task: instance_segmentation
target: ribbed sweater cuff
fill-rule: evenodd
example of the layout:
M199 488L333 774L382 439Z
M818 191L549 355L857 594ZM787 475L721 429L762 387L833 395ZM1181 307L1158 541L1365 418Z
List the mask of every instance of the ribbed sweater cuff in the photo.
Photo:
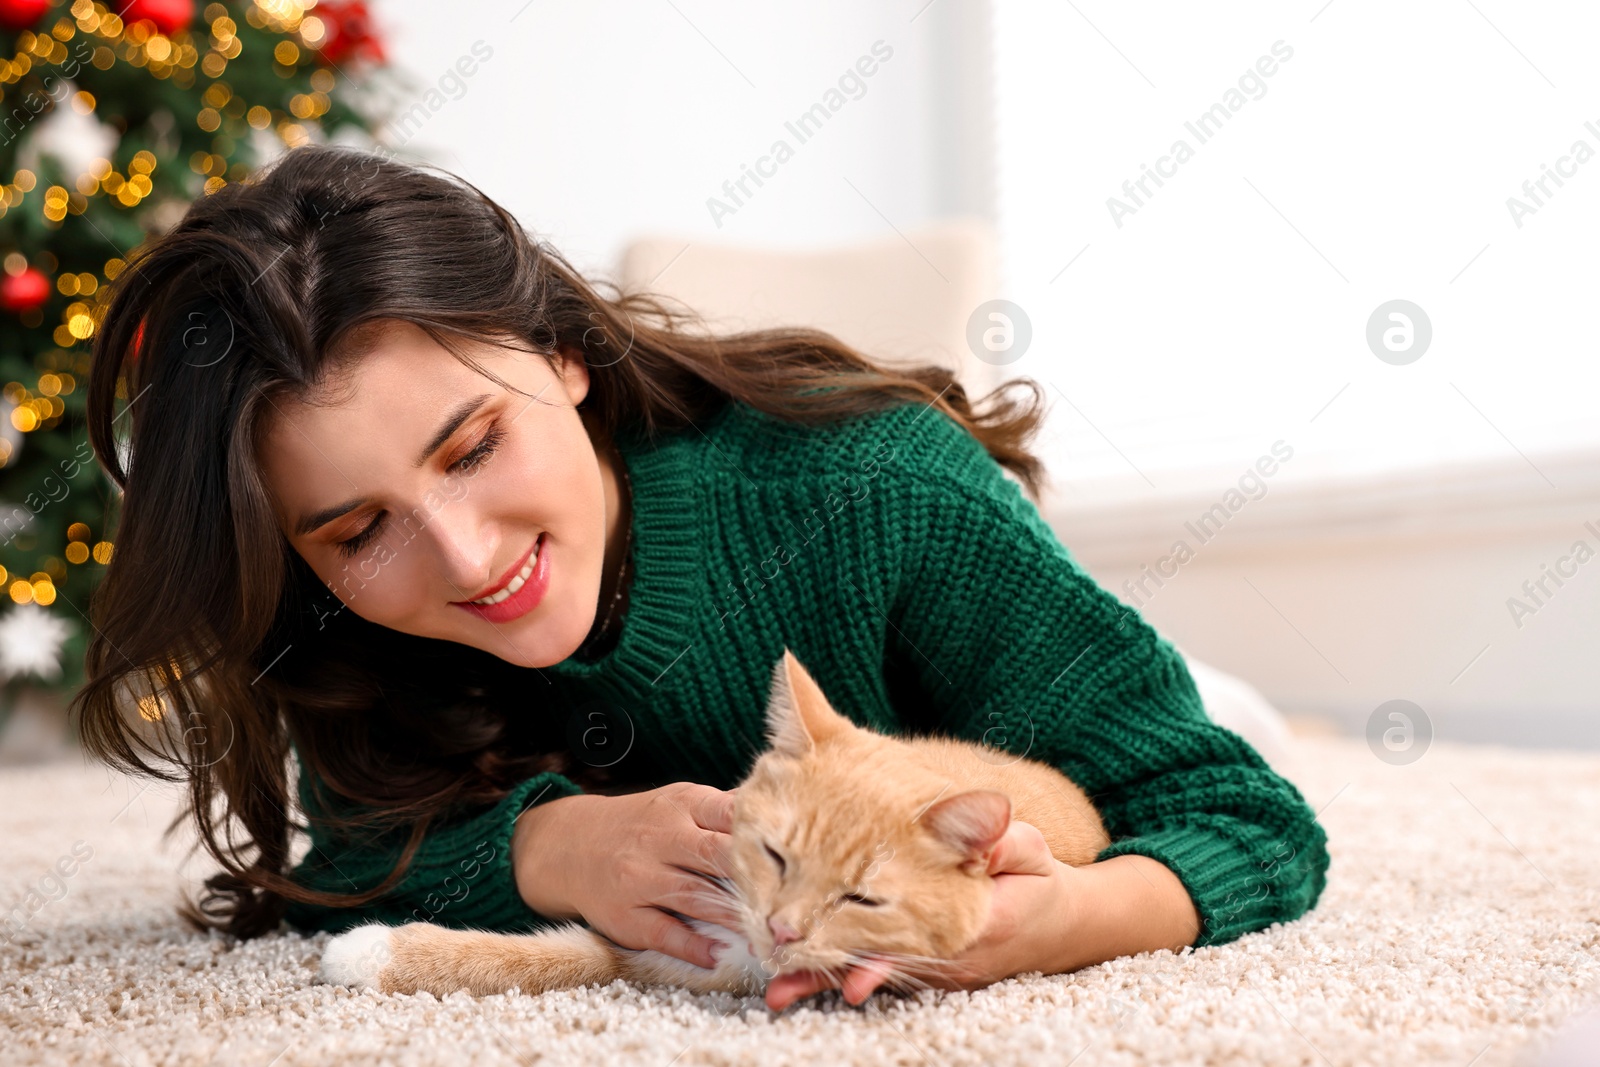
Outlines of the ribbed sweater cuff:
M1176 874L1189 893L1201 917L1201 930L1193 943L1195 947L1229 942L1247 933L1299 916L1310 902L1299 899L1307 894L1306 864L1317 870L1313 857L1286 846L1264 861L1224 835L1193 826L1167 829L1117 841L1098 854L1100 860L1126 854L1142 855L1163 863ZM1310 896L1314 900L1321 887L1318 875ZM1312 846L1320 850L1323 840L1318 834Z

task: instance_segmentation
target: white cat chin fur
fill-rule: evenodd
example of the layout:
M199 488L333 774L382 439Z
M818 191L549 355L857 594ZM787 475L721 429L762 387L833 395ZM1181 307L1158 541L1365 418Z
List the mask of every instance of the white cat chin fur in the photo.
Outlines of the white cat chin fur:
M331 939L325 947L320 963L319 974L324 982L343 985L358 989L379 989L378 977L392 956L390 928L384 925L370 924L354 928Z
M743 935L719 925L696 920L693 924L699 932L724 946L718 961L717 970L741 971L764 980L768 976L762 965L762 961L755 955L749 942Z
M745 996L762 995L770 976L744 936L721 926L692 918L688 924L699 933L724 946L717 966L710 970L654 950L645 950L630 954L629 977L638 981L677 985L699 992L725 991Z

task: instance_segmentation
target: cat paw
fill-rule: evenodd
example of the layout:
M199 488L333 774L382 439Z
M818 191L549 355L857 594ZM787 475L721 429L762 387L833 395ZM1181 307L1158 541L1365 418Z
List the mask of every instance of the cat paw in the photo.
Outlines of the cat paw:
M331 939L325 948L320 962L319 975L324 982L343 985L358 989L381 990L379 977L393 956L390 926L370 924L354 928Z

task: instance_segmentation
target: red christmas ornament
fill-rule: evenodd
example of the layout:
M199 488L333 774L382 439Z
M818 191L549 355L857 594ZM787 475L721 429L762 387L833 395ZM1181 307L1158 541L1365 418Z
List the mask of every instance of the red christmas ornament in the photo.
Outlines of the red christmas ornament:
M375 32L364 0L324 0L313 9L313 14L322 21L326 33L318 51L325 61L331 64L338 64L352 58L367 58L379 63L386 62L382 41Z
M18 274L7 274L0 278L0 307L15 314L39 308L49 296L51 286L47 277L36 268L28 267Z
M51 6L51 0L0 0L0 27L13 32L33 27Z
M158 32L169 37L186 30L195 18L195 6L193 0L132 0L119 13L125 23L130 24L142 20L148 20L154 23Z

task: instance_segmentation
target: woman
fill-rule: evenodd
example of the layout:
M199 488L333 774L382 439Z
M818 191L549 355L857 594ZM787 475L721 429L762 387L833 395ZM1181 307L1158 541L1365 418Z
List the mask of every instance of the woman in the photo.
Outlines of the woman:
M724 867L733 788L759 752L768 678L785 646L810 668L835 706L878 730L951 733L1056 765L1094 797L1114 841L1094 865L1072 869L1053 860L1036 831L1015 823L994 863L998 889L987 932L966 959L972 987L1032 969L1054 973L1145 950L1220 943L1305 912L1321 892L1327 860L1323 834L1301 796L1238 737L1208 722L1179 654L1073 562L1006 469L1037 497L1041 467L1024 445L1041 420L1038 386L1013 381L979 414L946 369L886 370L820 331L775 330L712 338L645 294L604 296L470 184L350 148L295 149L258 177L207 196L120 274L97 341L89 401L91 442L123 492L116 554L94 603L88 682L74 703L89 748L117 766L185 781L199 841L221 866L188 916L244 938L290 923L334 931L370 919L516 930L577 916L619 943L711 966L710 943L681 919L730 920L703 889ZM777 1007L826 986L824 976L787 975L768 996ZM844 980L846 999L858 1004L884 977L863 966ZM295 861L297 805L311 846Z

